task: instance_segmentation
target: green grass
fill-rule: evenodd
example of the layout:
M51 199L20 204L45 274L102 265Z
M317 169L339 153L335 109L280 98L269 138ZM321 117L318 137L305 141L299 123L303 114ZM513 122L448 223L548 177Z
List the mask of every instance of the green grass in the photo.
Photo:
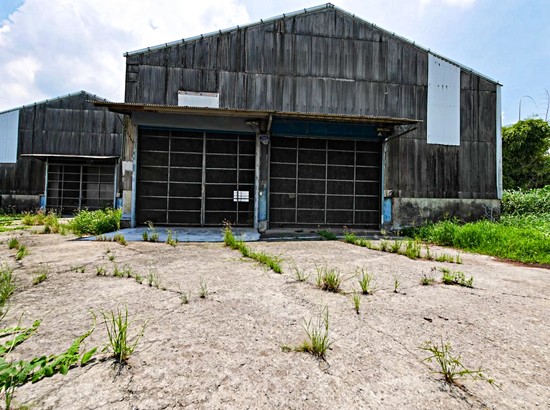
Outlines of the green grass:
M487 220L464 224L448 220L430 224L408 231L408 234L418 239L444 246L448 246L472 252L494 256L514 261L529 263L550 264L550 214L543 214L537 215L530 214L526 215L506 215L502 217L500 222L492 222Z
M16 288L15 283L15 279L13 276L13 269L4 261L0 266L0 314L6 313L4 308L9 298L14 292Z
M457 271L452 271L446 268L441 268L442 276L442 282L447 285L457 285L470 288L473 288L473 280L474 280L473 276L467 279L463 272Z
M117 231L120 227L120 220L122 215L122 211L117 209L106 209L94 211L82 210L78 212L69 224L68 227L74 234L79 236L88 235L100 235L108 232Z
M326 240L332 240L330 241L336 240L338 239L337 235L334 233L330 231L324 230L320 230L316 233Z
M281 267L282 258L268 254L264 252L256 252L249 248L244 241L237 240L234 235L228 223L224 228L224 244L234 250L239 250L243 257L250 258L256 260L276 273L282 274L282 265Z

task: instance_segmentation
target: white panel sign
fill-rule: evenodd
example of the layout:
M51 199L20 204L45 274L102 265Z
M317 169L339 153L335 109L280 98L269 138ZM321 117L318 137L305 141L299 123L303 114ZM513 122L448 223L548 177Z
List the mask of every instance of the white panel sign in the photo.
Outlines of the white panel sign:
M428 69L428 96L427 119L427 140L428 144L460 145L460 68L453 64L429 54Z
M178 106L196 107L219 108L219 93L194 92L186 91L178 91Z
M235 202L249 202L249 191L234 191L233 196L234 203Z
M0 114L0 163L15 163L17 160L18 138L19 114L19 110L16 110Z

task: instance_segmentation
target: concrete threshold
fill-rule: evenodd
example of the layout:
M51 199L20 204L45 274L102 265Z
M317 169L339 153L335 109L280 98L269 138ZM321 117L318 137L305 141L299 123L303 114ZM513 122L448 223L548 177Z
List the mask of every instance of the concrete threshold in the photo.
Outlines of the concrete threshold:
M155 231L158 235L158 242L166 242L168 235L168 231L171 231L173 240L174 238L179 242L223 242L223 232L221 228L212 228L192 227L188 228L176 227L156 227L152 229L145 227L127 228L104 234L99 236L99 240L103 239L110 240L117 234L122 234L127 242L138 242L143 241L144 232L146 232L149 238ZM242 240L246 242L256 241L260 240L260 235L256 229L252 228L245 228L235 227L232 229L235 236L238 240ZM82 240L98 240L98 236L91 236L89 237L79 238Z

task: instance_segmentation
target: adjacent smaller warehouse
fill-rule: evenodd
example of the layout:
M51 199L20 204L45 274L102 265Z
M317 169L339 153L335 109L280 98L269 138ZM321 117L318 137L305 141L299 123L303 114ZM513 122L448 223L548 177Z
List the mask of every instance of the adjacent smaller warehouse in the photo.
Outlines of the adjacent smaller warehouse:
M116 205L118 178L117 168L121 152L123 121L122 116L93 105L89 101L103 99L84 91L75 93L17 108L0 113L0 208L30 209L42 206L68 214L82 208L95 209Z

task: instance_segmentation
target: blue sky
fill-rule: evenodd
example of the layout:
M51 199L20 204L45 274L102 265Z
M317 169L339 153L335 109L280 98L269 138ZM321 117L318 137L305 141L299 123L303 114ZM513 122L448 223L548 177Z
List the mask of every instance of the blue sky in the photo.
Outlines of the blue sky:
M36 101L84 89L115 101L123 101L124 73L124 52L246 23L321 4L315 1L296 1L202 0L198 2L167 0L83 0L72 2L61 0L0 0L0 111ZM521 118L536 115L545 118L548 103L546 91L550 89L550 0L334 0L335 5L366 20L409 39L504 84L502 106L504 125L517 121L520 99L522 106Z

